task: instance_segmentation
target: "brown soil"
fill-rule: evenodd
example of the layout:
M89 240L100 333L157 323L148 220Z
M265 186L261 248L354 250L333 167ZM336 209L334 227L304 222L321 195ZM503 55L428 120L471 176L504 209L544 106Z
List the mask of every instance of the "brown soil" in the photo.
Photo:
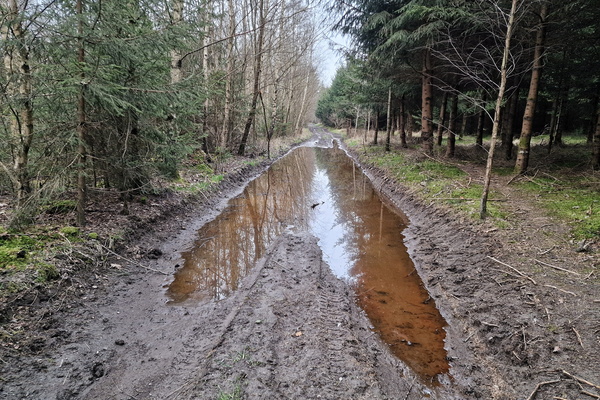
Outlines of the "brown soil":
M350 288L331 274L313 237L303 232L289 232L278 238L235 294L225 300L197 305L167 306L163 288L181 262L179 252L193 243L196 229L219 213L227 199L239 193L244 184L267 166L263 165L242 170L222 182L221 189L202 201L182 203L178 197L152 199L145 205L135 203L118 223L130 226L127 245L120 249L123 256L77 269L51 288L38 288L12 301L10 320L2 324L5 332L26 330L18 336L4 338L0 350L0 399L181 399L254 398L333 399L518 399L586 398L583 391L599 395L600 373L600 321L597 252L578 253L568 241L568 228L546 217L532 202L506 184L509 178L495 178L512 210L507 230L473 222L439 206L422 204L383 172L365 165L365 170L388 201L408 215L411 224L405 233L410 254L424 283L448 323L446 345L452 376L437 387L428 387L394 356L371 330L368 319L356 305ZM89 230L114 229L115 219L108 228L106 216L92 219L105 223ZM466 169L475 181L481 179L481 169L472 166ZM559 266L570 273L546 265Z

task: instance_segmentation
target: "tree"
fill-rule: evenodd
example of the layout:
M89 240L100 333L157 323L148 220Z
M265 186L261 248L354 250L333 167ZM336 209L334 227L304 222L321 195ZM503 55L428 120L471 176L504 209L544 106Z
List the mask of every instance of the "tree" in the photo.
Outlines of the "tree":
M508 78L508 70L512 36L514 28L517 5L517 0L512 0L511 6L506 27L505 41L501 66L500 71L500 82L496 101L493 126L492 131L492 136L486 166L486 170L484 180L484 185L480 205L480 218L485 218L487 211L487 204L491 181L491 176L495 147L500 125L500 115Z
M525 173L528 169L531 145L531 139L533 131L533 120L535 112L538 95L541 74L543 67L543 59L548 9L547 2L542 2L540 6L539 21L536 31L535 49L533 59L533 65L526 108L523 118L523 122L519 141L517 158L515 166L515 173L520 174Z
M29 155L34 136L32 75L29 57L30 50L27 28L23 23L25 16L25 9L20 9L16 0L4 0L0 6L3 17L0 34L2 38L5 82L4 87L4 106L2 110L2 116L9 120L8 141L12 155L12 168L3 163L1 165L12 181L19 208L24 207L30 192Z

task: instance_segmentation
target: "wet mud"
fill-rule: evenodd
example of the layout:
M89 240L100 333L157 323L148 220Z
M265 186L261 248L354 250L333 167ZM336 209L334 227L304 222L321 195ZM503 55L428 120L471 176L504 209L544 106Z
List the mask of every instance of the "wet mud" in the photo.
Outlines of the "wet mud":
M598 383L598 357L598 311L590 307L598 288L578 278L555 279L559 271L534 275L536 271L515 261L526 252L505 247L509 241L444 210L422 204L383 173L367 165L362 166L386 204L403 210L410 222L402 232L415 272L420 276L428 297L422 302L434 302L446 322L444 345L450 373L439 375L440 385L427 385L383 343L360 304L384 305L392 294L392 289L369 290L369 283L356 290L333 273L314 233L287 227L278 232L245 276L238 276L236 290L222 291L210 301L188 298L173 306L167 289L185 261L180 252L198 240L197 231L227 207L224 200L240 194L244 183L256 174L256 170L230 184L212 201L187 210L140 239L137 246L160 249L160 257L142 258L135 264L122 263L121 268L98 272L90 279L73 283L69 300L53 303L52 313L44 314L46 334L39 331L40 345L24 354L2 353L0 399L192 399L229 398L420 399L474 399L577 398L583 389L594 392L595 388L568 377L567 372ZM537 284L490 260L489 255L506 260L534 278ZM318 130L315 143L331 144L331 136ZM418 338L398 338L403 346L420 343ZM561 292L558 285L578 296ZM141 263L153 270L138 267Z

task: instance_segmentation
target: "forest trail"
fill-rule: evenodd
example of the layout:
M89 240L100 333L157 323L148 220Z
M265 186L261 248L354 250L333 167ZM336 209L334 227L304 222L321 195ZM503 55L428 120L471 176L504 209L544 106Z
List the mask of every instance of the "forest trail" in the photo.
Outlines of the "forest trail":
M86 280L75 281L62 299L48 304L52 307L36 317L44 320L40 332L31 332L44 340L31 342L28 353L3 353L1 399L205 399L228 395L234 398L305 398L420 399L426 396L433 399L491 399L548 398L557 393L573 399L584 389L591 391L598 389L576 380L599 382L600 363L597 357L599 316L596 277L584 272L597 262L596 253L576 253L573 247L560 242L563 236L544 233L546 224L565 228L535 213L533 226L510 219L511 229L496 229L464 219L441 207L426 206L403 191L400 185L378 170L365 165L365 172L391 204L403 210L411 222L405 233L407 247L427 290L447 322L446 339L451 379L442 379L442 386L428 387L419 381L405 365L395 358L372 330L369 321L354 301L354 296L347 284L332 275L313 236L301 231L288 231L279 237L233 296L214 303L166 305L165 288L181 261L180 251L194 240L197 229L220 213L226 200L235 195L256 170L233 182L201 210L182 210L131 245L131 258L137 249L157 249L158 257L144 257L134 264L116 258L111 267ZM521 193L503 193L507 200L527 204L523 211L536 208ZM575 272L558 271L537 261ZM536 240L537 235L544 235L544 241ZM476 171L468 171L477 180Z

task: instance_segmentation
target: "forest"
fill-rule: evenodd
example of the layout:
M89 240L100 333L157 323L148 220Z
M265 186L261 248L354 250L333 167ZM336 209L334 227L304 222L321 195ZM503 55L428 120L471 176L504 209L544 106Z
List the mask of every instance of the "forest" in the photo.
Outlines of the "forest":
M0 141L0 399L357 399L515 400L600 398L600 254L600 0L0 0ZM334 64L340 65L330 83L325 76Z
M313 51L319 33L313 4L302 0L188 1L129 0L125 1L29 1L7 0L0 3L3 64L0 68L1 108L0 191L10 199L11 226L19 226L31 222L40 211L58 201L77 210L77 225L85 226L86 198L91 191L117 190L123 197L152 191L155 177L176 178L183 162L194 158L218 171L219 162L229 155L258 155L268 152L271 138L293 136L303 128L316 100L319 83Z
M389 134L397 131L406 147L406 137L419 130L423 150L429 154L442 145L442 137L447 134L444 152L447 157L454 157L456 140L465 134L475 136L476 145L482 146L484 134L489 137L495 128L502 151L501 158L514 159L514 172L521 175L528 172L532 136L545 135L548 152L565 144L565 136L574 136L588 144L591 169L600 169L599 78L599 4L595 1L512 1L497 1L391 1L355 0L334 5L340 16L336 28L351 38L352 46L346 50L347 64L337 74L332 84L319 102L317 116L329 126L368 129Z

